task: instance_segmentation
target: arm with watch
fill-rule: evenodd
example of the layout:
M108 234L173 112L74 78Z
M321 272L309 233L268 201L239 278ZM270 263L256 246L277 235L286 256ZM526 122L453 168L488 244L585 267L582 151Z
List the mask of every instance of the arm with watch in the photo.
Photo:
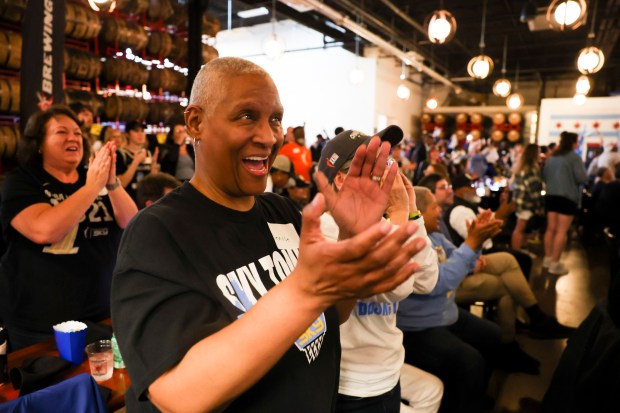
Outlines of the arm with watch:
M419 266L419 270L414 273L408 280L396 289L387 294L392 296L393 301L399 301L403 299L411 293L422 294L427 294L431 292L437 283L438 275L437 259L430 240L427 235L421 212L417 208L415 193L413 186L407 177L401 172L399 175L401 179L396 179L391 191L386 212L391 223L395 225L401 225L411 220L416 220L418 225L417 231L412 235L411 240L420 237L425 238L427 245L414 257Z
M107 181L105 187L108 193L114 212L114 216L117 223L120 228L125 228L138 210L136 204L130 196L125 190L120 179L116 175L116 159L117 153L115 145L109 145L111 160L110 168L109 168Z

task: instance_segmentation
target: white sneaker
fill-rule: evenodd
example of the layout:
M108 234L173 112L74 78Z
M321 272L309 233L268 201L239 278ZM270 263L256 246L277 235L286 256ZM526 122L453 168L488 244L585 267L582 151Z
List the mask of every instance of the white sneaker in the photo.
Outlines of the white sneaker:
M542 266L544 268L549 268L552 262L552 258L550 257L545 256L543 259Z
M553 264L552 262L548 270L549 273L555 275L563 275L568 274L569 270L565 267L563 263L559 262L554 262Z

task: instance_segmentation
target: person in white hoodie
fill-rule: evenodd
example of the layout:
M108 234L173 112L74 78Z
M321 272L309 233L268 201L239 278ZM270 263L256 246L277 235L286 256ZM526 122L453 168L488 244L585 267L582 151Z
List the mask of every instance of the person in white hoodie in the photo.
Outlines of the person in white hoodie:
M401 179L396 180L390 194L386 215L394 225L398 225L410 220L418 220L418 228L411 238L411 242L425 243L424 248L413 259L420 266L412 277L391 292L376 295L357 301L348 320L340 326L342 354L341 358L339 390L336 412L389 412L410 411L424 413L436 412L439 408L443 392L443 384L438 378L413 366L404 364L403 334L396 326L396 315L398 303L412 293L424 294L432 291L437 281L438 271L436 255L427 236L423 221L416 206L414 189L408 179L401 174ZM337 192L342 187L353 156L358 147L371 139L357 131L350 130L341 133L327 143L321 154L318 169L325 174ZM339 229L331 214L325 213L321 218L321 230L326 238L335 240L339 239ZM376 134L383 140L395 146L402 138L402 130L394 125ZM376 177L377 184L381 185L380 177ZM401 405L401 397L408 405Z

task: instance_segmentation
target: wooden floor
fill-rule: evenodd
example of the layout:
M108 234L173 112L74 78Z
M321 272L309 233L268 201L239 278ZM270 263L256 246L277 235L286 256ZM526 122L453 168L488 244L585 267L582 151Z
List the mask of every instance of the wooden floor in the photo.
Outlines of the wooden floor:
M606 297L609 283L609 258L604 242L597 245L584 245L576 236L572 238L562 258L570 273L560 277L552 275L542 269L542 257L535 260L530 279L530 283L542 309L551 314L555 314L562 324L576 327L585 319L594 305L600 300ZM497 400L493 412L508 413L518 412L527 413L537 413L541 401L546 391L566 344L566 340L535 340L520 334L517 339L527 352L541 361L541 375L535 376L520 373L501 376L497 373L492 379L489 393ZM542 246L532 244L531 251L542 255Z

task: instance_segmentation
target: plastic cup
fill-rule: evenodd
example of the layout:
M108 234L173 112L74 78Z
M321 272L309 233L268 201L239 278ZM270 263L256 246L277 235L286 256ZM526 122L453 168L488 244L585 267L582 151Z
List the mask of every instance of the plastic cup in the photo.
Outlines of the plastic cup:
M96 381L99 382L105 381L111 378L113 374L113 350L111 340L99 340L87 345L85 349L89 362L91 374Z
M82 364L84 357L83 350L86 339L86 328L79 331L65 332L54 329L54 333L58 350L62 358L74 364Z

